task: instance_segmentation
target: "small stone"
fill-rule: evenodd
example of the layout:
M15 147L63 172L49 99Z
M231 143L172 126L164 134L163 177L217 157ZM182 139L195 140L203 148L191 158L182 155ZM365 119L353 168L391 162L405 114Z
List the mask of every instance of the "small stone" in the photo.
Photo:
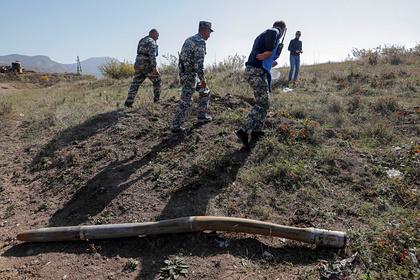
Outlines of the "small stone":
M415 253L411 252L408 253L410 259L412 263L416 266L418 265L418 261L416 256Z
M274 256L269 252L268 251L264 251L262 255L265 259L270 260L274 260Z
M394 178L401 177L402 173L398 170L394 169L389 169L385 171L387 172L386 173L389 178Z

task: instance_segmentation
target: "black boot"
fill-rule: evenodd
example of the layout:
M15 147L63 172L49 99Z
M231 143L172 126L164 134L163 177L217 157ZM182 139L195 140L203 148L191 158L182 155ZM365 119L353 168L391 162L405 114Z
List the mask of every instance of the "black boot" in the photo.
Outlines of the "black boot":
M263 136L264 138L265 132L261 131L252 131L251 134L251 141L254 142L259 141Z
M236 131L236 134L239 139L242 143L244 147L246 150L250 150L249 137L247 132L242 129L240 129Z
M133 106L133 101L129 100L126 100L124 104L124 106L128 108L132 108Z

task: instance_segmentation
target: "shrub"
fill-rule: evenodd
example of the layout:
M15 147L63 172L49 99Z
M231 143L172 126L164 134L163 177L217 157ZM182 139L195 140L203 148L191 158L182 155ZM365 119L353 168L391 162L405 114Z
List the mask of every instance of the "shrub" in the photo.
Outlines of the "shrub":
M213 72L235 71L243 70L246 59L246 56L243 56L236 54L232 56L229 56L222 61L217 63L216 62L208 68L208 71Z
M164 74L173 75L177 75L178 73L178 64L179 58L174 55L170 54L166 54L161 56L166 60L166 62L161 64L159 68L160 73Z
M398 103L395 96L387 96L385 97L379 97L373 105L374 110L377 112L381 113L382 115L386 115L392 112L395 112L398 108Z
M334 113L340 113L342 110L342 102L340 98L335 97L328 99L328 108L329 112Z
M373 141L371 144L378 145L383 145L391 143L395 138L396 137L392 128L388 125L382 122L378 122L380 123L372 123L368 125L364 128L364 133L363 133L365 137Z
M363 106L363 100L361 95L355 95L351 97L348 102L348 111L349 113L353 113Z
M371 65L375 65L380 62L384 63L388 63L392 65L397 65L407 63L409 57L414 55L418 55L420 47L418 45L411 49L407 49L403 46L392 45L388 46L380 46L376 48L372 49L360 49L354 48L352 51L352 55L357 59L363 61L367 61Z
M399 46L385 46L382 50L382 54L384 57L386 62L391 63L389 64L396 65L403 64L404 62L404 58L407 54L407 50L403 47Z
M104 76L109 78L116 79L121 79L128 78L133 76L135 72L132 64L126 61L122 62L117 61L119 60L112 59L107 62L99 67L99 69Z
M41 75L43 76L39 76L41 77L39 78L41 82L48 82L50 79L48 75Z
M416 56L420 56L420 44L416 44L416 46L410 49L409 52Z
M379 60L379 55L381 48L382 47L378 47L374 49L360 49L354 48L352 51L353 56L358 59L365 60L371 65L377 65Z

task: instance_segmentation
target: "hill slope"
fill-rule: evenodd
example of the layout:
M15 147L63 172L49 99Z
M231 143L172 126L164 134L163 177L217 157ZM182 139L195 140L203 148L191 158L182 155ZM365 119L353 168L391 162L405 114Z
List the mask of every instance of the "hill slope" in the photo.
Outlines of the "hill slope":
M162 103L153 105L151 83L145 83L131 111L121 108L130 80L79 81L46 88L21 90L0 99L1 117L0 140L0 209L3 219L0 229L3 246L0 250L0 273L7 279L83 278L114 279L158 279L165 261L180 257L189 265L188 279L330 279L336 276L351 279L383 279L418 278L419 217L419 118L420 62L408 65L383 64L372 66L359 62L302 67L302 80L293 93L286 94L281 90L286 81L275 81L265 135L249 152L243 152L233 132L242 122L253 102L252 93L237 70L207 73L208 82L213 94L210 109L215 121L202 126L195 125L194 108L189 116L186 125L193 128L191 133L182 137L172 135L168 129L179 95L175 75L164 75ZM281 239L240 234L206 233L72 243L38 244L21 244L13 238L24 229L51 226L151 221L188 215L219 215L250 218L289 225L347 231L351 239L346 250L321 249Z

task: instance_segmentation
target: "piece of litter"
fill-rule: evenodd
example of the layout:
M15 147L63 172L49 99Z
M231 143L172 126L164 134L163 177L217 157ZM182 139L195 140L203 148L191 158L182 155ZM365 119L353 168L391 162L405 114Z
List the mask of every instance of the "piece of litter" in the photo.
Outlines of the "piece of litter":
M284 89L283 87L283 92L288 93L293 91L293 89L286 87Z
M389 169L385 171L387 172L386 173L388 177L389 178L394 178L401 177L402 173L398 170L394 169Z
M20 117L24 117L24 114L22 113L19 114Z
M276 80L276 79L280 78L281 74L280 76L280 72L275 69L271 69L270 74L271 74L271 78L274 80Z

